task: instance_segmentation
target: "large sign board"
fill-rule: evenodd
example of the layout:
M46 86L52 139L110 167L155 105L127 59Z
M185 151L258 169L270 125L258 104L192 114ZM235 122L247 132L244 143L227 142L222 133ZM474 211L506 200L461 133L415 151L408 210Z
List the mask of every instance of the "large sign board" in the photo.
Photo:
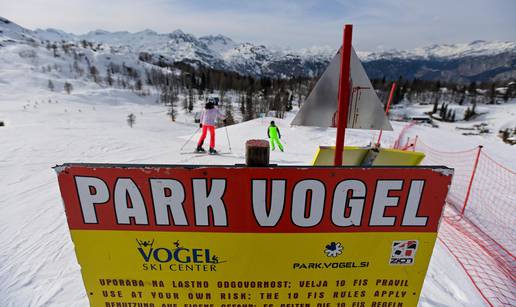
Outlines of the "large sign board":
M91 306L416 306L436 239L441 212L451 179L451 170L444 167L372 167L279 167L251 168L235 166L171 166L66 164L56 168L69 226Z

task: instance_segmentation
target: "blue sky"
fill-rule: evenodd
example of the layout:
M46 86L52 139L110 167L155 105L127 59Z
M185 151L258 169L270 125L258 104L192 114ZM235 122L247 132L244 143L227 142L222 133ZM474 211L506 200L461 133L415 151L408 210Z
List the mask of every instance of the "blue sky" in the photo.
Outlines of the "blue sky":
M464 42L479 40L505 40L516 41L516 0L393 0L389 1L369 0L355 1L337 0L282 0L216 0L95 0L81 1L77 0L0 0L0 15L30 29L52 27L75 33L83 33L94 29L140 31L147 28L160 32L170 32L177 29L199 36L209 34L224 34L238 41L249 41L270 46L298 48L324 45L336 48L340 44L342 27L346 23L354 24L353 42L358 50L371 51L396 48L407 49L434 44Z

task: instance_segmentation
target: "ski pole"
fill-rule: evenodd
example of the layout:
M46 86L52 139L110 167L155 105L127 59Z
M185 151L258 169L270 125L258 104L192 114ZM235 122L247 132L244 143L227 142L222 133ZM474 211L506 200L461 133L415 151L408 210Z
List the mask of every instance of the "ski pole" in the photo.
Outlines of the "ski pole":
M225 130L228 142L229 147L229 151L232 152L230 141L228 132L227 127L228 126L224 126L225 128Z
M195 131L188 139L183 145L180 149L180 151L182 151L184 147L188 144L193 137L200 129L200 126L199 129L198 127L196 131L195 129Z

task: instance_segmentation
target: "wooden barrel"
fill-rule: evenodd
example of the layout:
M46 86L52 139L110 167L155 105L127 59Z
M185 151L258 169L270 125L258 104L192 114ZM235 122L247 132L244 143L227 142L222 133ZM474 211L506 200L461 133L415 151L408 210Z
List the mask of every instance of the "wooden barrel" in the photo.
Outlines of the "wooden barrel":
M269 161L270 149L269 142L266 140L254 139L256 140L248 140L246 143L246 166L269 166Z

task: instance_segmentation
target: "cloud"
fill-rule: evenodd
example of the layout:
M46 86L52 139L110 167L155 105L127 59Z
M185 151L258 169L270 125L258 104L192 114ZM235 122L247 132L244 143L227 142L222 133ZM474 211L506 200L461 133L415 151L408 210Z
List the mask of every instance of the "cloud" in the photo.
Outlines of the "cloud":
M74 0L18 0L0 2L0 14L23 26L34 29L52 27L75 33L82 33L96 29L139 31L147 28L162 32L170 32L178 28L198 36L219 33L229 36L238 41L249 41L275 46L298 48L316 45L328 45L336 48L340 42L343 23L354 23L354 43L360 50L373 50L379 47L404 49L437 43L466 42L479 39L492 40L514 40L516 36L516 21L511 15L516 9L516 2L512 0L436 0L432 1L402 0L383 1L375 0L352 1L346 0L336 0L320 1L314 0L296 1L292 0L276 1L270 0L252 1L226 0L212 1L190 0L113 0L109 1L93 0L84 1Z

